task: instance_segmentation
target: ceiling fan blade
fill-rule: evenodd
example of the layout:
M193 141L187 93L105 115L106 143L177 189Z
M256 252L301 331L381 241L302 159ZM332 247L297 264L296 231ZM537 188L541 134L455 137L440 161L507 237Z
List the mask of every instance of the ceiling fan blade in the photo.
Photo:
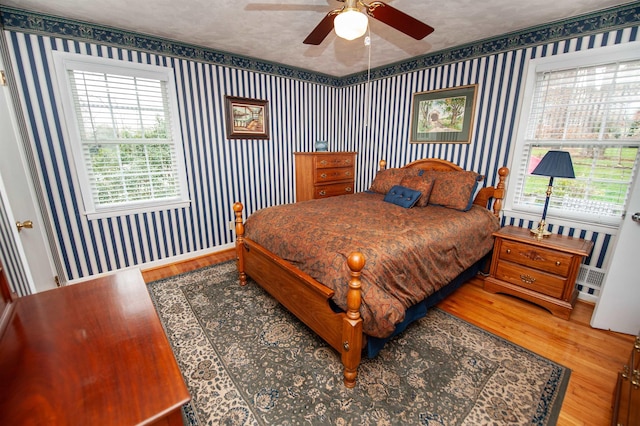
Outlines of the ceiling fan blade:
M304 44L319 45L333 29L334 19L342 11L342 7L341 9L336 9L329 12L307 37L303 42Z
M422 39L433 32L434 28L414 18L407 14L380 1L372 1L367 7L367 14L372 17L418 40Z

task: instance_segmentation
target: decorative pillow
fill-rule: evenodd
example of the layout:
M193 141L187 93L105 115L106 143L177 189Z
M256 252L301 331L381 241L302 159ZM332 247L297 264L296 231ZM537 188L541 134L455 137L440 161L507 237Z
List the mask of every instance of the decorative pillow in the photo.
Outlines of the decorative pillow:
M470 171L452 171L448 172L442 171L425 171L423 176L430 176L436 178L429 199L429 204L438 205L462 211L468 211L472 205L476 187L483 177L477 173Z
M369 190L375 192L383 194L387 194L394 185L399 185L402 179L407 176L414 176L418 174L417 169L389 168L378 172Z
M394 185L385 196L384 201L392 203L400 206L406 208L412 208L421 196L423 194L419 191L418 191L398 185Z
M424 207L428 205L429 199L435 180L432 176L409 176L402 179L400 185L421 192L421 196L415 205L417 207Z

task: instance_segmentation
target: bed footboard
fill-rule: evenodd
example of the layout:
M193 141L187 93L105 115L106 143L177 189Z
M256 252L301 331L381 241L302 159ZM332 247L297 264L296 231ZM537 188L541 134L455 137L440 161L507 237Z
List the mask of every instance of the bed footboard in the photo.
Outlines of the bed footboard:
M361 295L360 274L366 262L362 253L351 253L347 261L350 271L349 290L347 296L347 312L336 313L331 309L329 301L333 296L334 292L291 264L285 261L259 244L245 237L242 216L243 205L237 201L233 207L235 217L237 262L240 284L246 285L248 275L293 314L341 354L341 358L344 368L344 385L351 388L355 386L363 346L362 319L360 315Z

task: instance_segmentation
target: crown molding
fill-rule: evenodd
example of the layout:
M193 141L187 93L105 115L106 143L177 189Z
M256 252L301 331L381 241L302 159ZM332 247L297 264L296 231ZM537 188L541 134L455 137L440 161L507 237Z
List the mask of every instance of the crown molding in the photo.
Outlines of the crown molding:
M343 87L365 82L368 78L379 79L454 62L555 42L571 38L605 32L640 25L640 2L633 2L592 13L554 22L427 54L373 69L369 72L361 72L342 77L336 77L303 69L171 40L58 17L0 5L0 21L3 29L64 38L106 45L215 64L337 87Z

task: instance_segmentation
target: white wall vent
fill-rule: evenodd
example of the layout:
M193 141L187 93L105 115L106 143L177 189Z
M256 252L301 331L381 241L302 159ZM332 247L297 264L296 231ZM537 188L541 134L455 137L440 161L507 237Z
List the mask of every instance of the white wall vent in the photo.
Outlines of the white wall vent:
M576 281L576 283L579 293L578 298L587 301L596 302L599 297L601 288L604 281L605 273L603 269L592 267L585 265L581 265L578 274Z

